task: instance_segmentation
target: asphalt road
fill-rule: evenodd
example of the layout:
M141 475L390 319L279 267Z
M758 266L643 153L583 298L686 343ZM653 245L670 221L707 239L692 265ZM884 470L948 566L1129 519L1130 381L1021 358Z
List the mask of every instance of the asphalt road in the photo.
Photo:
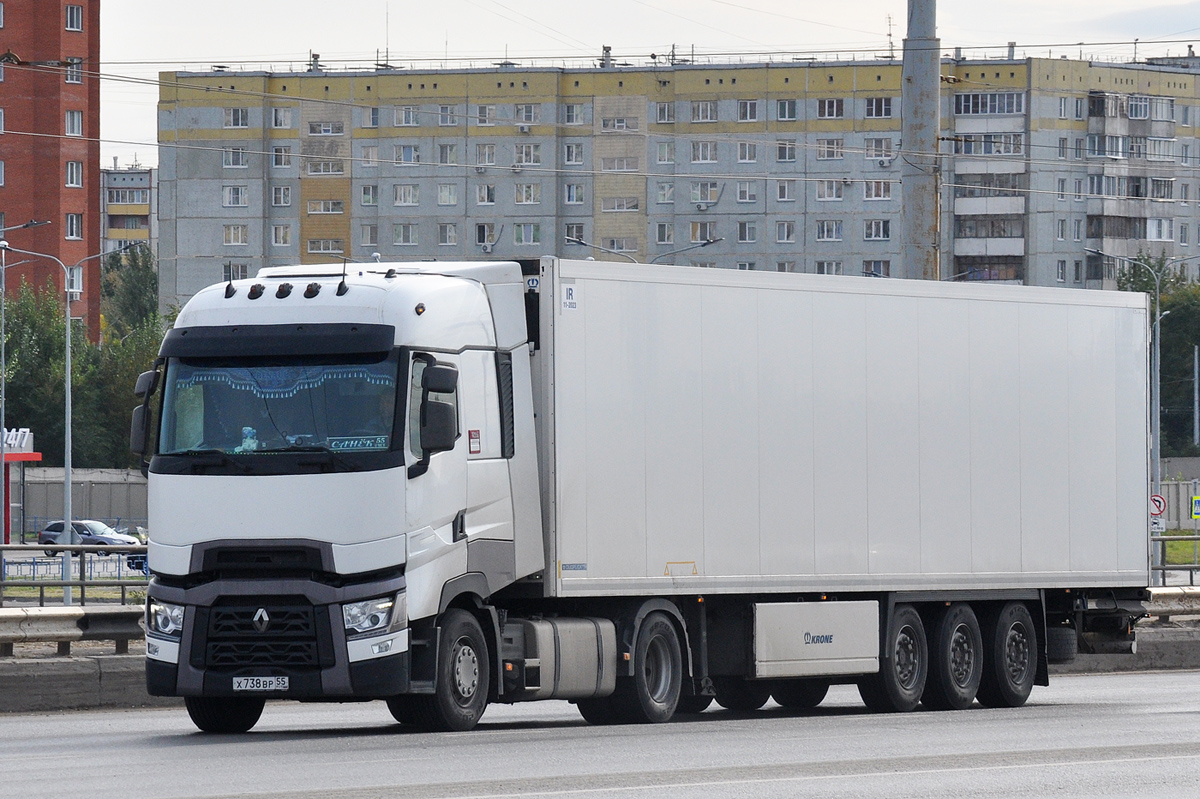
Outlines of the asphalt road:
M1021 709L874 715L864 712L853 687L835 687L818 710L797 715L772 706L751 715L712 710L692 719L659 726L589 727L566 702L491 707L477 731L435 735L413 732L392 723L384 704L338 705L269 704L256 730L242 737L197 734L182 708L0 716L0 782L6 795L23 797L241 797L506 797L513 796L606 798L747 797L995 797L1200 796L1200 671L1056 677L1050 688L1036 688L1029 704Z

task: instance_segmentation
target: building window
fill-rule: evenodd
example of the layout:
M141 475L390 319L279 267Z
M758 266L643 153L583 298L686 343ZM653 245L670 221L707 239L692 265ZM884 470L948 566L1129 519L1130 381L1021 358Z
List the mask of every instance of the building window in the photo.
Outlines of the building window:
M286 246L290 246L290 240L291 226L285 224L281 225L272 225L272 245L281 247Z
M738 122L754 122L758 121L758 100L737 100L737 118Z
M361 165L365 168L374 168L378 166L379 160L379 150L377 145L365 145L362 149Z
M568 143L564 145L564 164L578 165L583 163L583 143Z
M692 101L691 106L692 113L691 120L694 123L704 123L717 121L717 105L716 101Z
M515 204L535 204L540 203L540 183L515 183L514 200Z
M315 215L338 214L344 213L344 202L340 200L309 200L307 203L307 213Z
M411 223L397 224L393 228L393 244L400 246L414 246L418 244L418 225Z
M1086 107L1084 98L1080 97L1075 99L1075 109L1074 118L1077 120L1083 120L1085 117L1085 111Z
M496 105L476 105L476 124L480 126L491 126L495 125L496 119Z
M1083 179L1074 179L1074 199L1081 202L1084 198L1083 193Z
M790 179L776 180L777 192L777 200L780 202L791 202L796 200L796 184L795 180Z
M739 181L737 184L737 202L744 203L757 202L757 181Z
M78 137L83 135L82 124L83 115L82 111L65 111L65 124L64 131L65 135ZM3 118L0 114L0 130L3 130Z
M0 159L0 186L4 186L4 166L5 162ZM4 228L2 222L3 220L3 214L0 214L0 229Z
M1066 281L1067 260L1058 260L1056 267L1056 278L1058 282L1062 283Z
M1178 227L1179 244L1186 247L1189 243L1189 233L1188 224L1182 222Z
M985 133L981 134L956 134L954 145L956 154L969 155L1019 155L1024 153L1024 133Z
M481 245L485 245L494 244L495 240L495 227L494 223L479 223L475 225L476 237L476 244Z
M665 245L674 244L674 229L671 223L661 222L656 224L656 244Z
M875 241L890 240L890 220L873 219L875 220L865 220L864 231L864 240L871 241Z
M607 172L637 172L640 159L634 157L601 158L601 170Z
M675 184L671 182L658 182L657 188L656 202L660 204L672 204L674 201L674 196Z
M638 131L638 119L635 117L613 117L611 118L602 118L601 130L605 132L622 131Z
M751 271L755 269L755 262L741 261L736 262L736 268L741 271Z
M496 163L495 157L496 149L495 144L476 144L476 164L482 166L490 166Z
M871 277L890 277L890 260L865 260L863 263L863 275Z
M692 163L715 163L717 160L717 142L713 141L704 140L691 142L692 155L691 160Z
M1059 201L1066 201L1067 182L1065 178L1058 178L1056 184L1056 196Z
M65 5L65 30L72 31L83 31L83 6L79 5Z
M843 274L843 265L841 261L829 260L818 260L815 264L815 270L816 274L833 275L839 275Z
M778 221L776 224L776 243L791 243L795 242L795 223L792 221Z
M843 182L840 180L832 180L825 179L816 181L816 201L841 201L843 198Z
M477 205L494 205L496 201L496 190L495 185L489 184L480 184L476 186Z
M540 114L540 106L537 104L516 104L514 108L514 121L521 124L529 124L538 122Z
M954 115L1024 114L1024 94L1019 92L1001 92L999 93L970 93L956 94L954 100Z
M77 240L82 239L82 214L74 213L69 213L65 215L65 239L72 240Z
M227 185L222 187L222 207L246 207L248 204L248 191L247 186L241 185Z
M362 127L367 128L378 128L379 124L379 109L375 107L362 108Z
M669 102L660 102L656 104L656 122L661 123L673 123L675 120L675 111L674 104Z
M82 84L83 80L83 59L78 57L69 57L65 59L66 63L64 70L64 77L65 83L74 84Z
M419 184L394 184L394 205L399 206L415 206L419 204Z
M106 199L109 204L149 204L149 189L108 189Z
M844 156L844 140L840 138L835 139L817 139L817 152L816 156L817 160L841 160Z
M68 187L77 187L81 188L83 185L83 162L79 161L68 161L66 164L66 180L65 185Z
M864 200L870 201L881 200L890 200L892 196L892 185L891 181L883 180L868 180L864 182Z
M439 246L452 246L457 245L457 227L455 223L440 223L438 226L438 242Z
M249 125L249 108L228 107L223 109L223 127L228 128L247 128Z
M344 169L343 162L340 160L309 160L307 163L307 174L312 175L337 175L344 174Z
M757 161L757 144L750 142L738 142L738 163L753 163Z
M227 282L246 279L248 275L248 264L227 262L223 266L223 281Z
M272 189L272 205L275 207L286 207L291 205L290 199L291 195L291 188L288 186L274 186Z
M540 244L540 224L536 223L519 223L514 225L514 245L536 245Z
M1057 233L1056 238L1061 241L1066 239L1066 219L1058 219L1056 222L1056 227Z
M1073 262L1073 278L1076 283L1082 282L1082 267L1083 263L1080 259Z
M866 98L866 118L890 118L892 115L892 97Z
M823 119L839 119L844 117L844 98L826 98L817 100L817 117Z
M272 107L272 127L278 129L290 129L292 126L292 108L288 107Z
M374 224L360 226L360 246L371 247L378 245L378 226Z
M776 264L776 272L795 272L795 261L778 261Z
M1075 219L1073 222L1073 240L1077 242L1082 241L1083 223L1083 219Z
M637 252L637 241L633 238L624 237L620 238L611 238L603 240L606 248L615 252Z
M437 204L441 206L452 206L457 205L457 184L438 184Z
M224 245L229 246L248 245L248 227L245 225L223 225L224 239Z
M1058 104L1059 106L1058 115L1060 119L1068 119L1069 97L1063 97L1058 98Z
M640 201L638 197L617 197L615 198L603 198L601 202L601 210L605 212L637 212L640 208Z
M842 241L842 222L839 220L816 220L816 241Z
M569 223L565 225L565 237L569 239L583 240L584 236L584 225L581 223Z
M378 187L375 185L365 185L361 187L361 205L366 206L378 206Z
M884 138L866 138L864 141L864 155L866 159L891 159L893 156L893 143L890 137Z
M457 165L457 145L450 143L438 144L438 164L445 165Z
M395 125L400 127L419 126L420 122L419 117L419 108L415 106L403 106L395 109L394 118Z
M564 187L564 204L582 204L584 201L584 186L581 184L566 184Z
M714 181L702 181L691 183L691 203L704 203L708 204L715 203L719 194L719 184Z
M344 252L344 240L340 239L310 239L307 243L307 252L315 254L339 254Z
M438 122L439 126L456 126L458 123L458 110L456 105L441 105L439 108L439 117Z
M793 121L797 119L797 103L795 99L785 100L777 100L777 119L780 121Z
M272 146L272 168L285 168L291 166L291 146Z
M708 221L702 222L691 222L690 227L691 243L699 243L716 240L716 235L715 222Z
M248 168L248 163L247 152L245 148L222 148L222 166L225 168Z
M514 164L521 165L541 165L540 144L521 144L514 147Z
M1069 145L1069 139L1066 137L1060 137L1058 140L1058 159L1065 159L1068 157Z
M1173 224L1173 219L1155 218L1148 218L1146 221L1146 238L1150 241L1174 241Z
M419 145L413 144L408 145L396 145L394 152L394 159L397 164L404 165L416 165L420 163L419 149Z
M777 162L794 162L796 159L796 144L795 140L779 140L777 143Z
M675 143L672 141L668 142L661 142L657 143L657 163L662 164L671 164L675 163Z
M563 118L564 124L573 125L583 124L583 112L584 108L582 104L567 104L563 106Z

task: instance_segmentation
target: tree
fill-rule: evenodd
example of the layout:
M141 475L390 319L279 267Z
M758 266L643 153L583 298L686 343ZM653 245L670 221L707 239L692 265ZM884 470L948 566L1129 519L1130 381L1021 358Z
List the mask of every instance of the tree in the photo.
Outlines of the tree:
M138 245L123 252L114 252L107 257L102 265L101 286L101 311L108 329L122 338L157 315L158 291L158 278L156 265L151 251L144 245Z

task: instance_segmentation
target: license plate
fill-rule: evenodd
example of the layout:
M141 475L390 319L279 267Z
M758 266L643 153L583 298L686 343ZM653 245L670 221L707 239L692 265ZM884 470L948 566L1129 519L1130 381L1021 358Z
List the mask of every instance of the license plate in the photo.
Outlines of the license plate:
M233 691L287 691L289 687L289 676L273 676L271 677L253 677L233 678Z

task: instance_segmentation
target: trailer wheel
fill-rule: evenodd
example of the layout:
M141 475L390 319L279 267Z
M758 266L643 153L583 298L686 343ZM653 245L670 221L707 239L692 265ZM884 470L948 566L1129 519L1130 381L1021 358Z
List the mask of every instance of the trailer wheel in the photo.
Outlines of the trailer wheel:
M714 697L703 695L691 695L689 696L681 696L676 707L676 714L698 714L703 712L712 704Z
M755 681L734 677L714 678L714 687L716 694L716 702L722 707L729 710L747 712L757 710L763 706L771 696L771 684L765 681Z
M910 604L895 605L888 627L878 673L864 677L858 684L860 695L866 707L877 712L905 712L913 710L920 701L925 685L928 668L928 650L924 628L920 616Z
M830 684L828 680L816 679L796 679L784 681L775 685L772 691L772 698L782 707L790 709L809 709L817 707L823 700L827 694Z
M1009 602L985 621L983 644L983 673L978 695L979 702L990 707L1018 707L1024 704L1031 693L1037 670L1038 645L1033 620L1026 606L1019 602Z
M245 733L255 725L261 716L265 705L265 700L261 698L233 697L198 697L190 696L185 698L186 709L193 723L202 731L208 733Z
M926 707L937 710L960 710L969 707L974 701L979 688L983 670L982 636L977 618L969 605L964 603L954 603L937 615L929 642L930 654L928 679L921 700Z
M634 723L659 723L668 721L675 712L681 694L682 678L682 656L679 638L673 623L665 613L655 611L647 615L640 626L633 653L633 677L619 678L611 700L622 720Z
M474 616L460 609L450 609L443 615L434 694L414 696L418 722L428 729L435 731L468 731L476 725L486 709L490 682L490 667L487 645L481 628Z

